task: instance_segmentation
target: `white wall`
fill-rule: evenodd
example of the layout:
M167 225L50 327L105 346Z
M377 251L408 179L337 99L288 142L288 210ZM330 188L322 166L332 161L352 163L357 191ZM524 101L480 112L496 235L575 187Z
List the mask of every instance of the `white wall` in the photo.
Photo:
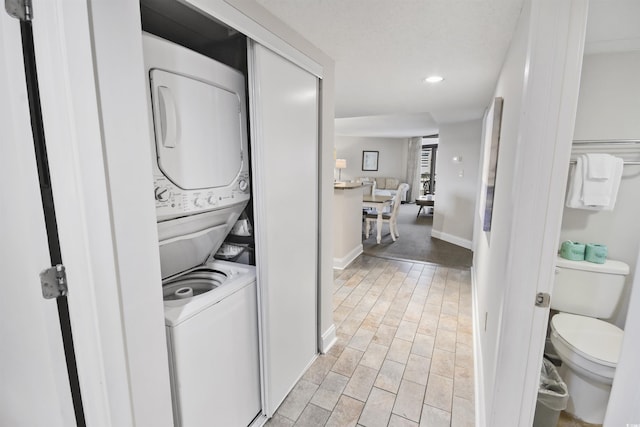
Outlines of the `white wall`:
M633 52L609 53L586 55L583 62L583 68L580 85L579 103L574 136L574 140L607 139L640 139L640 79L639 75L640 65L640 52Z
M404 138L355 137L335 135L335 142L336 158L347 159L347 168L342 170L342 181L353 180L359 177L390 177L399 179L403 183L406 177L406 167L408 144L408 140ZM362 171L362 151L379 151L378 171ZM338 179L338 173L336 169L335 178Z
M482 120L478 120L456 123L441 124L436 166L436 174L437 178L436 191L437 196L433 222L432 236L470 249L473 236L474 217L481 142ZM462 159L454 162L454 156Z
M588 55L584 59L574 140L612 139L640 139L640 52L626 52ZM598 212L577 209L565 208L564 213L560 241L569 240L607 244L609 251L609 257L626 262L631 268L631 273L627 278L624 294L618 309L611 320L620 327L624 328L631 288L635 271L635 263L640 245L640 203L637 197L640 186L640 166L625 166L623 177L614 211Z
M494 224L492 233L482 233L482 218L475 212L474 266L477 304L476 321L480 327L481 373L484 380L485 408L491 408L494 386L501 310L506 284L503 276L507 259L508 237L499 230L507 230L511 222L510 214L512 199L508 183L512 181L515 171L516 144L520 120L520 110L525 82L523 70L525 66L527 35L529 22L528 17L529 9L524 9L499 78L495 95L504 98L502 121L492 223ZM478 186L478 192L482 189Z

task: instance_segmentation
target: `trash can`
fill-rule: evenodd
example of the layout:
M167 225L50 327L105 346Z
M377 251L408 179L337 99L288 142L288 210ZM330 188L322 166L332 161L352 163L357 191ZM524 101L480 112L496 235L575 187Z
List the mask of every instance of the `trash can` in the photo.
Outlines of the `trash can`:
M546 359L543 359L535 413L533 427L556 427L558 422L560 412L566 408L569 398L567 385L563 381L553 363Z

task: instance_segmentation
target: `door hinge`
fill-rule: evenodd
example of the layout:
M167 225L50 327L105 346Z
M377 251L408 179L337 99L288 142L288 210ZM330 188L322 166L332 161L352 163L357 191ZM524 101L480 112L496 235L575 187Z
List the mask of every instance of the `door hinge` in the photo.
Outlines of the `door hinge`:
M33 18L33 11L32 0L5 0L5 9L8 14L13 17L22 21L31 21Z
M544 293L540 292L542 293L537 293L536 296L535 305L538 307L549 307L551 298L549 294L548 293Z
M43 270L40 274L40 278L43 297L46 299L53 299L62 296L66 296L68 292L66 272L64 266L60 264Z

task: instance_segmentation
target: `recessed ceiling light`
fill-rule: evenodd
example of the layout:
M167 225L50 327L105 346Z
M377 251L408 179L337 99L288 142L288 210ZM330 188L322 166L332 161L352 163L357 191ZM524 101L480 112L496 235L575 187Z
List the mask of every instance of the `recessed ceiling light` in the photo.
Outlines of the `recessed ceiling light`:
M433 76L426 77L424 81L430 83L436 83L440 82L444 80L444 78L440 76L435 75Z

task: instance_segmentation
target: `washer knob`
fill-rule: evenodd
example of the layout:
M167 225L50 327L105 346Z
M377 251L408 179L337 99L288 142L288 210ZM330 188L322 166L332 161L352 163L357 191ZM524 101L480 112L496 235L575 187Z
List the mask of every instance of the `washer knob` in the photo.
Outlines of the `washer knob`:
M240 179L239 182L239 189L243 192L247 191L248 187L248 184L246 180L244 179Z
M163 186L159 186L155 188L154 192L155 198L157 201L164 202L168 201L171 196L171 192L170 192L169 188Z
M205 204L203 199L196 197L193 202L195 206L199 208L204 207Z
M216 196L209 196L207 200L210 205L215 205L217 201L215 197Z

